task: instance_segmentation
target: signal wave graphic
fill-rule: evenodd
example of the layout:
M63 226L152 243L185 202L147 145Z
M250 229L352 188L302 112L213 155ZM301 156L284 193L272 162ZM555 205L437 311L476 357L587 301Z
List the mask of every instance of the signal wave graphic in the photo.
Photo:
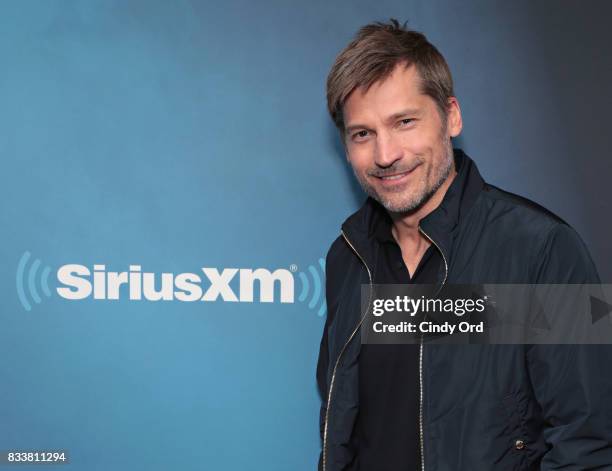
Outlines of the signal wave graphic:
M304 272L299 272L298 274L302 287L298 300L301 302L308 302L309 310L317 309L318 316L321 317L326 314L326 305L324 292L322 287L325 273L325 260L321 257L318 261L318 265L309 265L307 270L310 277ZM311 283L308 279L312 279L312 289L311 287ZM310 293L310 299L308 300L309 295Z
M30 265L26 276L26 267L31 256L30 252L26 250L23 254L18 263L16 275L16 287L19 300L25 310L29 311L33 308L26 294L29 295L36 304L40 304L42 300L36 285L38 280L43 293L47 297L51 297L51 292L48 283L48 279L51 269L49 266L44 266L41 271L41 260L37 258Z

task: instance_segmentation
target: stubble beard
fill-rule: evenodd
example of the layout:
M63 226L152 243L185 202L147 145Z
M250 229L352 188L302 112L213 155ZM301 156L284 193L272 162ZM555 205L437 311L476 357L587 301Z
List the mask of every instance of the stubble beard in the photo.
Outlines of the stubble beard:
M388 211L394 213L407 213L415 211L423 205L432 197L448 178L452 170L453 162L453 151L450 139L444 147L446 154L442 162L438 165L433 167L434 177L433 182L430 186L427 181L428 175L424 174L418 182L414 182L411 186L417 187L414 191L410 191L410 188L404 188L401 193L407 193L404 197L394 198L379 193L374 186L369 183L365 175L361 175L354 171L356 177L360 185L367 194L381 204Z

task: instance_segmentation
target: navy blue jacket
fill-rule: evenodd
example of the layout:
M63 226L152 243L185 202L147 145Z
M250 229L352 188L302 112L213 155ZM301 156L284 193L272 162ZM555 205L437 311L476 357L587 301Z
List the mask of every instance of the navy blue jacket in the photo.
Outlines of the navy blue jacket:
M420 347L419 362L420 422L423 469L429 471L540 470L612 470L612 345L435 345L426 343ZM440 206L421 220L419 229L441 253L443 260L438 277L439 283L473 284L498 283L600 283L599 276L586 247L576 232L560 218L533 202L485 183L472 160L459 149L454 151L457 173ZM322 446L319 462L320 471L351 470L359 451L351 437L359 407L358 383L361 321L370 312L360 307L360 285L370 283L377 263L379 247L373 233L384 209L369 197L363 206L343 223L341 235L334 241L326 257L326 275L327 317L321 342L317 371L317 379L322 400L320 423Z

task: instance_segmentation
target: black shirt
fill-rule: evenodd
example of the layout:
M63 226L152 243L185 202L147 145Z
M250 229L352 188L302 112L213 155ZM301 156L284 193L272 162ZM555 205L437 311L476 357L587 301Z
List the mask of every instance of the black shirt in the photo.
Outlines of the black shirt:
M356 468L362 471L420 471L419 402L419 344L363 344L361 348L359 363L359 411L354 431L358 448ZM379 255L374 272L373 281L378 284L387 283L401 284L408 283L436 283L438 270L442 260L436 247L432 244L425 252L411 279L400 249L391 232L391 222L390 218L377 226L375 235L380 245Z

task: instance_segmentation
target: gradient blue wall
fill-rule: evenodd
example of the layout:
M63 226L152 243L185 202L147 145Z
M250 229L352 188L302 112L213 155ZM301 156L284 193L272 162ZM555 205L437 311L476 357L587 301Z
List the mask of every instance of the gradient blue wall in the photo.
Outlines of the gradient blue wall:
M160 1L1 1L0 5L0 157L1 297L0 304L0 449L66 449L72 461L67 470L314 470L318 451L318 397L314 381L316 357L324 318L306 303L190 303L175 301L68 301L52 294L25 310L16 292L16 269L26 250L53 270L66 263L105 264L109 270L124 271L132 263L152 272L198 272L201 267L268 268L317 267L345 217L359 206L363 198L346 165L325 108L323 84L334 57L363 23L396 17L425 32L449 60L464 115L464 134L455 142L472 156L490 182L540 202L575 226L589 245L604 279L612 280L608 180L612 169L608 125L611 75L609 15L605 2L560 2L344 1L338 2Z

